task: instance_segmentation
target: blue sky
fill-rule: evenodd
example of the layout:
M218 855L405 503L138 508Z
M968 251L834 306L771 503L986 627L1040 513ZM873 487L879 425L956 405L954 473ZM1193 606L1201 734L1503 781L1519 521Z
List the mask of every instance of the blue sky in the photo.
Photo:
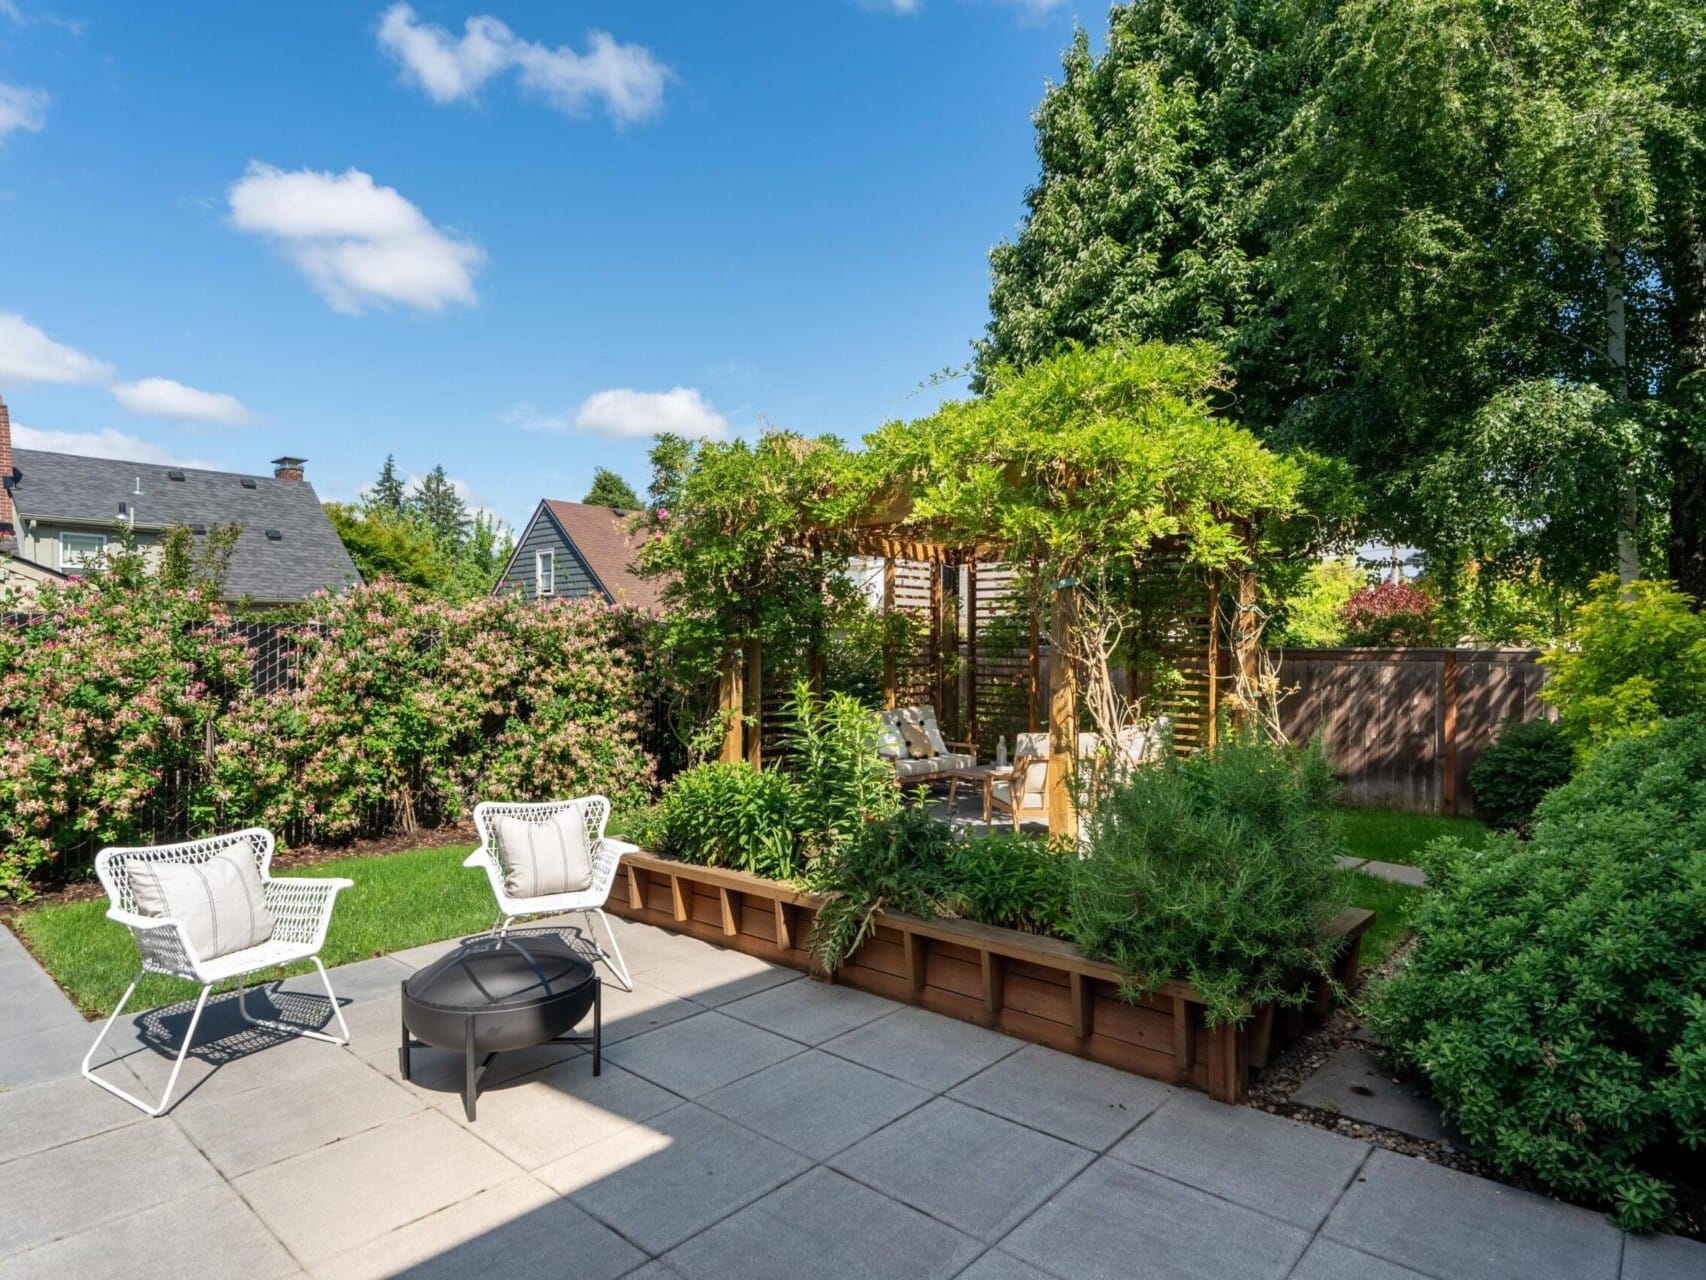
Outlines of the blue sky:
M506 0L253 4L0 0L0 382L20 443L262 470L277 453L304 454L321 497L350 499L392 452L406 473L443 463L478 502L519 523L540 496L578 500L600 464L643 486L649 427L751 434L764 423L855 438L891 417L926 414L947 390L917 390L933 371L963 364L986 319L987 249L1013 232L1035 164L1030 116L1079 19L1099 26L1102 10L1071 0L809 0L715 4Z

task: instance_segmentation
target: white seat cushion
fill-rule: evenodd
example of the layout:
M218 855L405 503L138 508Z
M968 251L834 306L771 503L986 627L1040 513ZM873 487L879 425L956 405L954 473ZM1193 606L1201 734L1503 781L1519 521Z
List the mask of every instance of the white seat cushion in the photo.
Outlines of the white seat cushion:
M514 899L526 899L586 891L592 884L593 870L582 811L577 807L564 810L540 822L507 816L498 817L495 826L498 858L504 871L505 894Z
M906 778L932 774L938 771L939 766L936 760L927 758L921 759L908 758L898 760L894 762L897 777Z
M177 921L187 947L197 961L206 961L261 945L272 937L276 922L265 901L265 891L258 870L254 845L245 839L208 858L195 862L175 862L137 857L127 859L126 876L138 913Z

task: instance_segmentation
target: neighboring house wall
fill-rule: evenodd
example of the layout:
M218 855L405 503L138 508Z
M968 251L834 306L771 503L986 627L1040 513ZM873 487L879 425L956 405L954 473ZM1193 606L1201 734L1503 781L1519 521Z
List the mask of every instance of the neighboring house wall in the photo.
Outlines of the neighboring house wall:
M84 556L108 546L116 546L118 539L116 528L51 524L45 522L26 520L18 535L18 555L39 565L68 575L82 572ZM137 548L144 549L156 547L160 537L153 532L138 529L134 535Z
M517 543L515 550L496 589L498 593L517 592L529 600L537 598L536 583L539 552L550 552L554 558L554 589L551 594L556 597L577 598L592 595L605 596L585 563L542 503L536 511Z
M38 588L45 583L65 581L63 576L35 563L0 553L0 612L33 602Z

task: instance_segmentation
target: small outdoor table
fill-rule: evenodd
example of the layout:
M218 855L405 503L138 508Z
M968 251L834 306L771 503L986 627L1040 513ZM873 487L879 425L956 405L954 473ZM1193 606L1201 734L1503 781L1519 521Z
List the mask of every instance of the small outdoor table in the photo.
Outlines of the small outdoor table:
M587 1044L593 1049L593 1075L601 1074L601 983L591 964L559 936L522 934L473 937L403 981L400 1069L405 1080L411 1076L411 1049L428 1046L459 1051L464 1055L464 1106L469 1121L475 1120L478 1083L495 1054L548 1043ZM590 1036L568 1034L591 1010L594 1024Z

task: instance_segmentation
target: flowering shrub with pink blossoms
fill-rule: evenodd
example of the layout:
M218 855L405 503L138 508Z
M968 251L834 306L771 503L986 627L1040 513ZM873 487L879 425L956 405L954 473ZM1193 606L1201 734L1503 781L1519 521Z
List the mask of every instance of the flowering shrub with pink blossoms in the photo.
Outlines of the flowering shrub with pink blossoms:
M1410 646L1427 645L1434 642L1436 600L1425 587L1402 581L1385 581L1357 590L1341 607L1346 643L1355 646Z
M144 843L258 823L291 840L336 840L460 816L478 799L528 800L601 791L620 804L649 796L654 768L639 739L652 691L643 654L648 623L632 612L589 601L524 602L514 597L451 605L389 580L314 600L291 633L296 652L293 680L271 693L254 689L249 647L208 588L176 586L126 571L43 590L27 626L0 625L0 897L24 898L69 855L86 855L98 845Z
M529 800L601 791L620 804L648 793L653 768L640 744L641 681L631 656L634 622L623 612L592 601L525 602L516 597L482 598L455 606L388 581L319 599L297 636L299 659L296 686L238 704L222 729L215 765L213 805L228 821L259 820L282 830L307 830L328 839L462 815L479 799Z
M94 844L145 843L158 827L186 822L204 769L211 732L249 687L250 669L246 640L227 631L224 611L207 589L143 584L127 570L41 590L27 626L0 625L0 897L28 897L30 878L50 873L56 861L71 850Z

